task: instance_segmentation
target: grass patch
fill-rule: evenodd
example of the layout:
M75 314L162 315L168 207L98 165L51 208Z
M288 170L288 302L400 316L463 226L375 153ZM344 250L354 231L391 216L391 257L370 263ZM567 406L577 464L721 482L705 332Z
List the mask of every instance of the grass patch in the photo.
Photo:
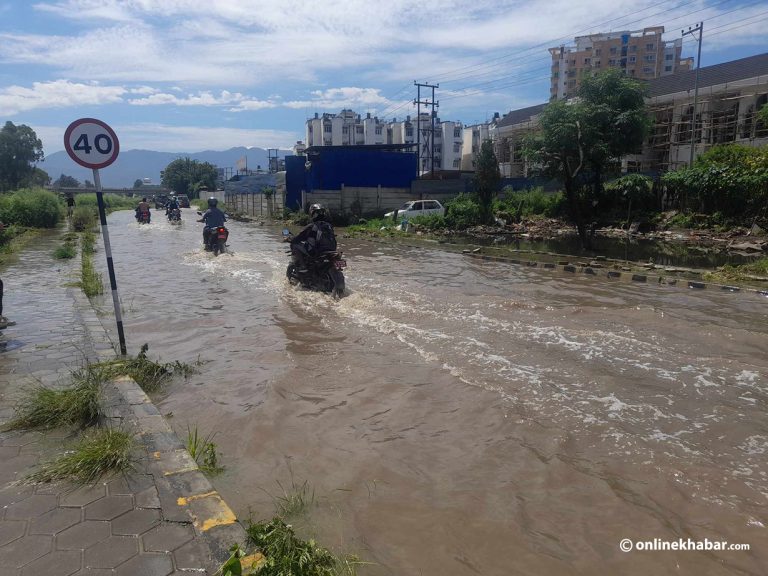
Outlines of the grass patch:
M3 427L7 430L18 429L48 429L68 425L77 425L83 429L96 423L100 416L99 402L102 380L100 374L89 366L72 374L73 383L70 387L58 390L42 386L36 386L18 403L14 410L14 418Z
M217 446L212 440L215 435L215 431L205 436L201 436L196 425L193 429L187 426L187 439L186 446L188 451L203 472L213 475L223 472L224 468L218 464L218 458L216 450Z
M95 365L106 378L112 378L123 375L127 375L134 379L145 392L149 393L157 391L168 381L176 375L188 376L197 372L195 368L187 364L177 361L170 363L160 363L152 361L147 357L148 345L144 344L136 357L129 357L125 359L117 359L99 363Z
M291 477L291 487L290 491L286 490L278 480L277 484L283 492L283 496L274 497L276 509L279 516L286 519L294 518L307 512L315 504L315 496L314 489L310 489L307 480L298 486Z
M87 432L71 450L55 460L45 463L36 471L26 477L25 481L32 484L47 483L62 480L68 480L80 484L90 484L95 482L105 474L113 472L127 472L133 467L135 442L132 436L126 432L118 429L104 428Z
M704 279L719 282L737 283L741 284L758 281L762 278L768 279L768 258L763 258L750 263L736 266L730 265L726 265L713 272L707 272L703 275Z
M292 527L284 522L281 518L275 517L271 521L249 522L246 529L249 544L254 546L266 557L256 572L260 576L337 576L344 575L355 576L357 566L364 563L352 555L338 557L326 549L318 546L313 539L305 540L297 537Z
M97 273L93 265L92 255L84 252L81 259L81 280L80 285L86 295L90 298L104 293L104 289L103 282L101 274Z
M55 259L73 259L76 255L76 247L74 243L70 241L66 241L62 246L57 247L53 254Z
M88 230L83 233L81 239L81 249L83 254L92 254L96 251L94 247L96 238L95 235L92 231Z

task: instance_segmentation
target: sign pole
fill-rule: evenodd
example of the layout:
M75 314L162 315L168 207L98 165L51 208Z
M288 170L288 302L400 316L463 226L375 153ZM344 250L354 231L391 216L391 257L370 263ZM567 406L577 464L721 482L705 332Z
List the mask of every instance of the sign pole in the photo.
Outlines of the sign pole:
M76 163L93 171L100 221L105 251L119 339L120 352L124 357L127 353L116 280L108 231L102 185L100 181L99 169L112 164L116 159L119 153L119 141L114 131L103 121L92 118L81 118L71 123L65 131L64 140L65 149L69 155Z
M125 356L127 352L124 333L115 272L114 268L108 229L103 193L98 169L94 168L93 173L103 240L107 262L108 272L117 326L120 349L121 355Z

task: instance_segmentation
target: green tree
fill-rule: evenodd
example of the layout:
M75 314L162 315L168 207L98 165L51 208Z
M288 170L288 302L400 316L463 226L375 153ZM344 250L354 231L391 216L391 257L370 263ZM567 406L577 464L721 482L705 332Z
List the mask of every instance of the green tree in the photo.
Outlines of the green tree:
M0 131L0 189L7 190L15 190L27 184L34 175L33 163L44 160L42 143L32 128L22 124L17 126L8 120Z
M51 182L51 178L47 172L35 166L31 175L28 180L29 186L34 187L41 187L48 186Z
M758 119L764 124L762 125L768 126L768 104L766 104L762 106L762 107L758 112Z
M179 194L186 194L192 197L196 197L199 190L205 187L211 190L215 189L217 174L217 170L215 166L207 162L201 162L187 158L174 159L165 169L162 173L162 185L170 189Z
M81 186L80 182L76 178L66 175L62 173L58 179L52 184L56 188L76 188Z
M142 187L143 185L143 181L140 179L136 179L133 184L133 189L138 189Z
M561 178L565 190L570 215L576 226L583 246L587 248L591 243L586 224L602 189L602 179L608 165L619 160L626 154L640 152L650 124L644 101L644 86L638 81L625 76L619 70L608 70L584 79L576 99L569 101L556 101L549 104L542 113L540 119L541 132L528 138L525 149L525 156L543 171Z
M87 189L94 189L95 187L94 182L93 184L90 180L86 179L84 182L84 187Z
M494 152L491 140L485 140L482 144L477 159L477 167L474 179L474 186L480 208L480 217L481 223L486 224L491 221L492 213L492 207L493 201L496 196L501 178L497 159Z

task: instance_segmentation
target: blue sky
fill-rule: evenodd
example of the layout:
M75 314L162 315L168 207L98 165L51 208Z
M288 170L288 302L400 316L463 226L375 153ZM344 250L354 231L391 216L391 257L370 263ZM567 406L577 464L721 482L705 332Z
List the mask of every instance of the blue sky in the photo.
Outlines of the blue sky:
M703 1L605 0L443 0L434 3L411 0L48 0L0 0L0 120L30 125L42 139L46 155L62 149L65 126L79 117L96 117L109 123L117 132L123 150L139 148L173 152L188 152L244 146L288 148L304 136L305 120L316 112L338 112L344 108L389 118L414 114L415 81L441 84L436 94L440 118L470 124L484 121L494 114L547 101L549 93L549 47L572 41L574 35L665 25L667 40L679 37L681 29L704 20L705 30L702 58L703 66L764 52L768 44L768 4L763 0L707 0ZM695 42L687 36L683 56L695 55Z

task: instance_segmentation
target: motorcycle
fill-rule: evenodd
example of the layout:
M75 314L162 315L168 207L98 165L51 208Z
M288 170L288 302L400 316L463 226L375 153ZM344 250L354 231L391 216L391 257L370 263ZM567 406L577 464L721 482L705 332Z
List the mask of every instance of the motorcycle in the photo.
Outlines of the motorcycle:
M166 214L170 223L181 223L181 213L180 209L176 208L171 210Z
M342 271L346 268L347 264L343 256L343 252L338 250L323 252L318 255L310 255L305 245L298 243L292 245L290 250L291 260L286 271L286 275L290 284L295 286L299 284L306 288L328 293L337 299L342 297L345 290L345 279ZM284 242L290 242L292 235L288 229L283 229Z
M136 214L136 220L141 224L149 224L150 222L150 214L149 210L145 210L147 211L137 211Z
M204 247L206 251L212 251L216 257L220 253L226 252L226 244L229 233L228 229L224 225L208 229L207 239L204 233ZM202 212L198 211L198 215L202 216Z

